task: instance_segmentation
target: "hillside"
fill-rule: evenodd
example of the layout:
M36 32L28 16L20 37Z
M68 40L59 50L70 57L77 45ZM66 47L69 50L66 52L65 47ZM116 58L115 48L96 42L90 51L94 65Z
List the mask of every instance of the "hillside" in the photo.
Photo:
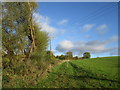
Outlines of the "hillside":
M91 59L77 60L66 62L60 65L55 67L51 72L49 72L48 76L39 82L34 88L117 88L119 83L118 80L118 57L104 57L100 58L95 58Z

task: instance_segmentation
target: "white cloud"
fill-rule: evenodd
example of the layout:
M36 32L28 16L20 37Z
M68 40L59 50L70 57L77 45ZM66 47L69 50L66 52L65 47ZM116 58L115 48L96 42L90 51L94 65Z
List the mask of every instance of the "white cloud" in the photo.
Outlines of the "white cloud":
M59 25L63 25L69 22L68 21L67 19L64 19L58 22Z
M78 54L83 53L87 51L93 54L102 53L107 53L116 52L114 51L118 49L118 47L109 47L107 46L111 43L115 43L115 41L114 40L116 40L115 36L114 36L108 39L103 41L95 40L90 41L86 42L84 41L72 42L68 40L66 40L62 42L59 44L58 45L56 48L56 50L58 50L60 52L72 51L74 53ZM113 40L111 39L115 39ZM113 41L110 41L111 40ZM66 43L63 43L64 42Z
M65 33L65 30L63 29L56 28L50 25L51 21L51 19L49 17L40 15L39 13L34 13L33 16L35 18L33 18L36 23L39 27L40 28L42 29L40 30L47 32L51 38L52 37L58 35L59 32L59 36L60 35Z
M65 41L60 42L58 46L57 45L57 50L60 51L68 51L72 49L74 45L73 44L72 42L68 40L63 40Z
M57 29L45 23L42 23L41 26L42 27L41 30L46 32L50 34L54 34L55 33Z
M83 37L87 38L91 38L91 36L90 35L86 35Z
M105 34L107 32L108 26L105 24L101 25L96 28L97 33L101 35Z
M105 24L101 25L95 29L99 30L103 30L107 28L107 25Z
M111 41L114 42L118 41L119 36L115 36L117 35L113 36L109 39L110 43Z
M85 24L82 28L83 31L86 32L90 30L90 29L94 27L94 24Z
M114 51L109 54L111 55L120 55L118 52L119 51Z
M35 23L36 22L41 29L41 30L46 32L50 34L50 35L55 33L57 30L57 29L49 25L50 21L50 18L46 16L43 16L37 13L34 13L33 17L34 16Z

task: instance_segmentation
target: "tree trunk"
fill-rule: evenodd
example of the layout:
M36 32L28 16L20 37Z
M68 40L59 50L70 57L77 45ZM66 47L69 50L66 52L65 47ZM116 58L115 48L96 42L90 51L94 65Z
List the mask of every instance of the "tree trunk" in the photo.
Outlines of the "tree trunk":
M36 47L35 44L35 30L33 25L32 16L32 11L30 3L28 1L28 3L31 13L30 17L28 21L31 22L30 27L29 31L30 29L30 34L29 38L31 41L31 46L29 50L29 52L27 56L28 59L33 51L34 52Z

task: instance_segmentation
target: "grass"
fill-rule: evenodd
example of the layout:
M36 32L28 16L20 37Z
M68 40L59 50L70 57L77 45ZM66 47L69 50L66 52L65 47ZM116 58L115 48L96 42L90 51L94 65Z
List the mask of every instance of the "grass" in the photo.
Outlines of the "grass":
M35 86L32 88L118 88L120 82L118 80L118 57L104 57L100 58L87 59L81 60L76 60L68 62L64 62L64 63L60 65L55 67L48 75L47 77L42 80Z

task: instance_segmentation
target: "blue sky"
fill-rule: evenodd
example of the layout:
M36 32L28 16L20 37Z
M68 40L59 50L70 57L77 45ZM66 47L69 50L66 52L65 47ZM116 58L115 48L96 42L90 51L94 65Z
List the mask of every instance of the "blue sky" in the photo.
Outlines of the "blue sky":
M39 2L38 7L38 13L37 13L34 15L37 23L41 25L43 31L48 32L50 36L51 38L52 36L52 49L55 55L65 54L65 52L70 51L72 51L74 55L77 55L82 56L83 53L87 51L88 51L91 53L92 57L95 57L100 56L98 57L107 56L113 56L117 55L118 44L117 39L118 41L118 14L117 3L115 2L69 2Z

